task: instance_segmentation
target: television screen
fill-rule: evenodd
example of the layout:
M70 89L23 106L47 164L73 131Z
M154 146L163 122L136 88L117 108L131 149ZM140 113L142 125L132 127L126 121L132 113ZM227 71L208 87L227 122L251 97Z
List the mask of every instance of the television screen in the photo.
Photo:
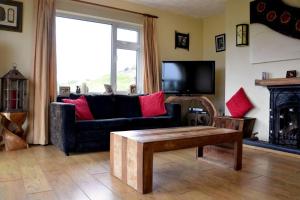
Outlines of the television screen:
M215 61L163 61L162 66L162 88L165 93L172 94L215 94Z

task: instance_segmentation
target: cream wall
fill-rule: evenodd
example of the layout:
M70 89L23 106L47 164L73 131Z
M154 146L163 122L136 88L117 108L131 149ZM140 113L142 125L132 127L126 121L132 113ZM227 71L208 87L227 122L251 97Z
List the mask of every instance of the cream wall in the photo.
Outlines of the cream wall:
M216 62L216 91L215 95L211 97L214 102L216 107L219 112L220 113L224 113L224 109L225 85L225 51L221 52L216 52L215 47L215 36L221 34L225 33L225 13L223 13L217 16L214 16L203 19L203 60L215 60Z
M259 64L250 64L250 47L235 47L235 28L236 24L245 23L250 24L250 11L249 6L250 0L229 0L226 5L226 34L227 38L226 61L226 70L225 75L226 79L225 84L225 100L227 100L241 87L243 87L256 108L249 112L247 116L256 118L255 132L259 133L258 137L262 140L268 141L269 121L269 93L268 88L256 86L254 83L255 79L261 79L261 72L269 72L273 78L280 77L285 77L286 71L293 69L300 71L300 60L274 62ZM299 1L298 4L300 6ZM251 34L250 39L251 41Z
M21 33L17 32L13 32L0 30L0 76L4 75L11 68L13 63L16 63L21 72L28 78L31 72L32 58L33 24L33 3L32 5L33 0L26 0L22 2L24 2L23 19L23 32Z

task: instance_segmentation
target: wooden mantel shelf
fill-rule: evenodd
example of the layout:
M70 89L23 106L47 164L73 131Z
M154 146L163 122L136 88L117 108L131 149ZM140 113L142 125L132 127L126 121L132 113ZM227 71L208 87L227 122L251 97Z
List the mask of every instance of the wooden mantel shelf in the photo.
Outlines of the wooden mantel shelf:
M294 85L300 85L300 78L272 78L274 79L259 80L255 80L255 85L260 86L277 86Z

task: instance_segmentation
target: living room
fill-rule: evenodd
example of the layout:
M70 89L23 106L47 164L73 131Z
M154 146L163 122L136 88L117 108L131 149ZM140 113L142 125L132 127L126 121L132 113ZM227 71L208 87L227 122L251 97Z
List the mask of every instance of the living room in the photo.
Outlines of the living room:
M72 29L61 29L72 24L68 22L56 27L57 56L57 81L53 85L45 84L45 79L52 80L50 71L45 73L39 66L45 64L36 57L42 55L42 46L37 45L36 34L40 34L35 23L37 19L37 8L34 3L40 2L40 6L45 2L40 0L27 0L23 2L22 31L0 30L0 76L4 75L15 65L28 81L28 113L23 128L27 134L25 142L30 146L20 150L0 152L0 199L218 199L299 199L299 155L300 136L296 137L298 147L280 147L270 143L270 132L272 125L270 121L270 106L276 106L270 103L270 95L274 85L296 88L299 83L297 78L286 79L286 71L300 70L299 47L299 30L294 32L297 37L287 36L264 25L250 22L250 1L231 0L203 1L175 1L93 0L76 1L70 0L55 0L56 16L83 22L87 19L95 24L112 24L107 35L113 35L96 42L114 41L113 32L123 27L137 33L138 46L116 40L112 46L108 46L110 59L102 52L93 57L86 49L82 50L79 35L89 31L82 32L66 37L60 30L67 34ZM228 153L227 150L218 152L217 161L203 158L195 159L195 147L186 145L184 150L169 151L177 148L165 148L162 153L155 153L153 159L153 182L152 191L148 194L123 181L124 176L119 177L115 166L122 157L116 157L118 150L123 148L122 143L116 151L103 151L64 152L65 148L48 144L53 142L47 128L56 123L55 130L59 129L59 123L51 122L51 111L42 107L33 113L29 112L36 106L43 106L45 102L57 100L48 90L59 90L59 86L71 86L70 92L75 93L76 85L81 86L81 90L85 89L79 81L72 85L65 85L69 77L93 76L98 72L89 66L76 67L86 60L87 65L92 65L94 59L101 64L113 60L113 56L118 57L118 47L136 52L135 56L140 55L136 62L134 82L124 83L128 94L130 85L134 83L137 93L153 93L145 89L143 78L145 73L142 60L146 47L143 43L145 35L144 30L144 16L153 18L157 26L157 60L159 64L158 76L153 77L161 84L161 61L215 61L215 90L213 94L205 95L211 101L219 117L231 115L226 104L240 88L244 90L253 107L244 117L255 118L255 125L251 132L258 141L249 140L243 147L242 170L238 169L238 147ZM250 34L245 45L237 46L237 24L247 24ZM109 65L108 72L112 71L109 77L113 92L118 91L118 70ZM189 37L189 45L182 48L175 45L176 32ZM275 4L287 3L289 9L299 10L300 4L298 0L278 0ZM216 36L224 36L224 44L220 51L216 45ZM176 107L166 106L166 113L174 113ZM109 126L122 125L123 122L112 121L113 125L104 124L105 129ZM96 85L101 93L105 91L102 81ZM34 116L40 118L33 121L42 122L30 128ZM160 121L152 128L167 124L171 121ZM117 146L118 135L111 134L111 138ZM64 58L72 58L67 63L67 69L63 67ZM276 82L277 78L284 82L269 84L268 80ZM194 127L188 127L188 132L195 133ZM84 35L82 41L91 41L86 37L95 37ZM91 58L82 56L80 61L80 54L90 54ZM75 52L77 47L79 54L67 54L62 53ZM87 87L93 92L93 86L87 82ZM152 124L140 123L148 129ZM49 15L44 9L38 14ZM55 118L65 120L59 113ZM231 170L233 161L237 171ZM132 130L131 125L126 124L127 130ZM267 80L263 80L263 74L267 74ZM161 131L152 133L160 136ZM40 25L50 25L43 21ZM62 48L74 44L63 51ZM88 132L84 132L81 137L85 137ZM165 100L173 95L167 94ZM0 0L0 6L6 2ZM198 157L202 156L198 148ZM272 4L268 0L262 1ZM169 119L174 122L175 117Z

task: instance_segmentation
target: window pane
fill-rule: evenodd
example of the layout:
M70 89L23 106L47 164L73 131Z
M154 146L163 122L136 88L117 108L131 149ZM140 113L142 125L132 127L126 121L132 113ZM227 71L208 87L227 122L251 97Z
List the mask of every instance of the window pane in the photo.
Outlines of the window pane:
M122 41L137 43L138 41L138 33L139 32L130 30L122 29L118 28L117 31L117 40Z
M76 85L82 86L80 85L85 82L89 88L89 92L100 92L104 91L104 84L110 84L111 68L111 32L112 26L110 25L86 21L59 17L56 17L57 55L57 70L58 86L71 86L71 91L75 93Z
M129 91L129 88L131 84L136 84L136 78L137 56L137 52L135 51L129 50L117 49L117 91Z

